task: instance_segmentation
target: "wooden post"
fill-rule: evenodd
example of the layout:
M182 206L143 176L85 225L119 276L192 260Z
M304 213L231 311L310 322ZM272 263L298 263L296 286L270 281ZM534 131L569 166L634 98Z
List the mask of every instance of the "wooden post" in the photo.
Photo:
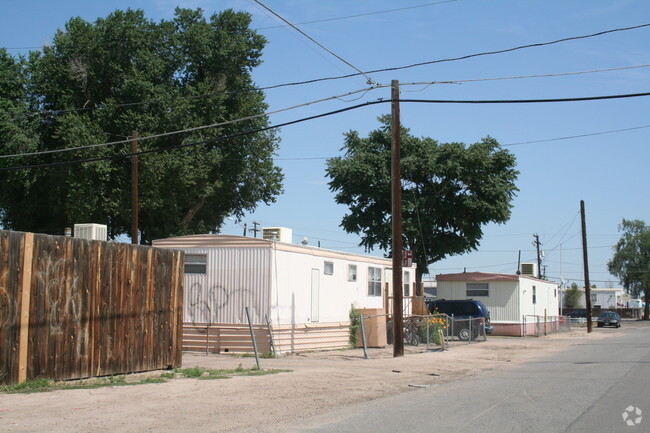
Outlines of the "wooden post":
M27 381L29 334L30 304L33 254L33 233L25 233L23 240L23 262L21 272L21 299L19 333L18 375L18 384Z
M132 176L131 183L132 214L131 223L131 236L132 244L139 244L138 221L139 214L138 187L139 180L138 177L138 154L137 156L138 149L137 132L133 130L131 142L131 171Z
M392 214L392 266L393 298L393 320L394 330L393 353L394 357L404 356L403 325L402 296L402 252L403 248L402 235L401 171L400 150L400 122L399 99L399 81L393 79L391 92L392 106L392 123L391 132L392 136L391 157Z
M245 307L245 313L247 318L249 330L253 346L256 361L257 369L258 371L260 368L260 364L257 346L254 330L253 329L249 311L248 307Z

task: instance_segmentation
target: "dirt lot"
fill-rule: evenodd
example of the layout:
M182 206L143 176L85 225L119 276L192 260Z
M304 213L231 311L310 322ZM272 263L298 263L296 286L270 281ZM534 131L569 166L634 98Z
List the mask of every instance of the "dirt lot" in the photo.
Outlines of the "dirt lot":
M127 432L269 432L288 431L297 426L308 426L312 418L358 402L412 390L423 385L444 388L443 384L473 375L488 374L592 339L613 338L629 329L647 325L637 322L628 322L620 329L598 329L588 335L584 328L540 338L490 337L487 342L468 344L454 344L449 350L423 352L422 348L407 348L406 357L392 358L392 348L370 350L370 359L364 359L361 349L296 355L273 359L261 359L261 368L288 369L292 372L261 376L244 376L221 380L173 379L167 383L77 390L68 390L29 394L0 394L0 432L91 432L104 431ZM224 368L253 367L255 359L220 355L185 354L183 358L184 367ZM161 372L148 374L160 377Z

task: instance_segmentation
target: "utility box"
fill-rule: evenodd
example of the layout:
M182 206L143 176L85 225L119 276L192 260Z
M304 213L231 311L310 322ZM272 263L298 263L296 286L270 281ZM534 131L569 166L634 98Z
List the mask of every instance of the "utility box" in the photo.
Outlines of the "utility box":
M282 227L271 227L267 228L262 228L262 238L266 240L279 241L279 242L292 243L292 231L290 228Z
M384 348L387 344L387 336L385 312L383 308L368 308L364 309L356 309L357 313L363 314L364 318L364 328L366 336L366 346L374 348ZM357 338L357 347L363 347L363 342L362 338Z
M96 240L107 241L107 225L91 223L86 223L84 224L74 224L74 237L79 238L92 240Z

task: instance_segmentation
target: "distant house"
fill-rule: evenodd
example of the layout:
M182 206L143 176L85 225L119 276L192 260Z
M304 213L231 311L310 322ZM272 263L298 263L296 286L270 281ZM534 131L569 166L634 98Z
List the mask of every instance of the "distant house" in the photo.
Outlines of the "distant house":
M425 298L430 299L435 299L437 296L437 284L436 280L423 280L422 282L424 293Z
M623 308L627 307L627 303L624 300L624 289L620 288L591 288L590 291L591 302L592 308L603 309L610 309ZM582 293L579 302L579 308L585 308L586 304L585 292L584 289L580 289ZM566 289L562 289L563 299L562 297L561 307L566 305Z
M557 284L529 276L475 272L467 273L445 274L437 275L437 299L473 299L480 300L490 310L491 322L494 327L493 335L503 335L522 336L531 331L525 327L540 319L559 316L559 294Z

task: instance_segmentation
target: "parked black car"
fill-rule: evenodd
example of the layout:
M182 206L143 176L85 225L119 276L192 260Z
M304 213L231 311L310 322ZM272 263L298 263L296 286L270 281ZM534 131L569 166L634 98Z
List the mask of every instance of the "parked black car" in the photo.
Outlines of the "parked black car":
M491 334L494 328L490 323L490 316L489 311L483 303L477 300L468 299L466 300L446 300L435 300L427 302L428 309L432 314L436 313L445 314L456 319L462 320L454 325L453 332L459 339L463 340L476 339L479 335L481 329L477 326L472 329L470 334L469 324L469 320L463 324L462 319L473 319L484 318L483 325L486 334Z
M621 325L621 319L619 315L615 312L611 311L606 311L601 313L597 320L597 327L612 326L619 328Z
M567 315L572 318L586 318L587 316L587 310L585 309L576 309L567 314Z

